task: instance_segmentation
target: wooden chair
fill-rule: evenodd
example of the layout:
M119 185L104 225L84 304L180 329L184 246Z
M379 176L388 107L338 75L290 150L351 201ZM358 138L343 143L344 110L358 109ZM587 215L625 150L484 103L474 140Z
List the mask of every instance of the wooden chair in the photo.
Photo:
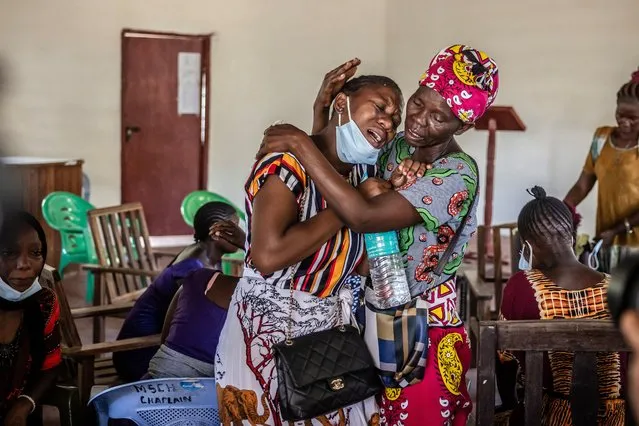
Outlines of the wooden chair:
M475 265L469 264L463 264L457 273L459 279L465 286L464 298L466 305L464 320L468 321L471 317L480 320L497 319L503 291L503 287L508 278L517 271L517 257L520 244L517 235L516 224L509 224L495 225L491 227L479 226L477 233L477 261ZM510 268L504 271L502 256L505 249L502 245L501 233L504 229L509 231ZM486 252L486 240L489 234L492 239L493 252L491 260Z
M543 390L542 386L543 370L543 353L551 350L575 352L571 398L572 420L575 426L596 426L599 399L596 369L596 352L624 352L630 350L625 344L620 334L609 320L538 320L536 321L488 321L473 325L479 328L480 342L478 359L477 426L493 426L495 418L495 379L496 357L498 350L521 351L525 352L525 426L541 425ZM627 408L626 424L631 424L631 416Z
M91 210L87 214L92 233L97 255L98 265L84 265L83 268L93 273L95 277L94 306L125 303L135 301L139 296L160 273L157 260L161 256L168 256L175 257L175 253L156 252L151 248L148 229L142 205L137 203ZM100 342L104 340L104 316L95 316L94 321L94 342Z
M488 227L482 225L477 228L477 246L478 252L477 256L478 272L479 277L484 281L493 282L496 306L499 307L503 289L503 283L507 281L513 271L512 264L512 256L508 256L511 260L511 268L504 271L503 262L503 257L504 249L501 236L502 230L508 231L509 235L509 246L508 250L512 251L518 240L516 236L516 223L507 223L505 224L495 225ZM486 253L487 241L490 237L492 241L492 253ZM491 257L493 262L489 262Z
M58 297L60 308L60 327L63 346L63 356L75 361L73 369L70 373L79 390L79 396L81 403L85 406L88 401L92 385L113 385L118 384L120 380L113 366L111 357L99 357L117 352L155 346L159 346L160 340L160 335L89 344L83 344L75 324L75 319L110 316L127 312L132 307L132 303L126 303L70 309L63 284L57 271L53 268L46 266L43 275L47 277L42 280L43 284L55 290Z
M60 421L60 426L68 426L81 425L79 417L82 410L79 397L79 391L77 387L59 383L47 394L43 397L42 405L46 405L56 407L59 413ZM53 270L47 266L43 271L39 280L42 286L53 289Z

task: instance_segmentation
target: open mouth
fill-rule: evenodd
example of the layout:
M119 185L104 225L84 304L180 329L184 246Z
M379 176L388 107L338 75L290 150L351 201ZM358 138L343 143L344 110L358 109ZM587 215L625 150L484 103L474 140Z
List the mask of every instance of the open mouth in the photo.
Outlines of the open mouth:
M377 129L368 129L367 132L369 141L370 141L372 145L376 148L381 148L383 145L385 141L384 133Z
M411 129L407 129L405 132L411 139L415 140L419 140L423 138L423 136Z

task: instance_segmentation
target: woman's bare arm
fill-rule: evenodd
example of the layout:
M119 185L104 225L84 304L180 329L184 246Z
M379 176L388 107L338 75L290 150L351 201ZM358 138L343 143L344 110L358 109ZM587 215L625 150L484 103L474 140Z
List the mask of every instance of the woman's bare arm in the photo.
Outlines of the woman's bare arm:
M577 181L569 191L565 197L564 202L573 207L577 207L586 197L589 194L597 180L595 175L582 171L581 175Z
M323 244L331 238L344 226L342 222L331 209L323 210L308 220L302 222L298 222L298 205L294 195L288 187L276 176L269 176L264 184L255 197L253 203L253 211L251 227L251 259L256 268L263 274L269 274L295 264L309 256L319 249Z

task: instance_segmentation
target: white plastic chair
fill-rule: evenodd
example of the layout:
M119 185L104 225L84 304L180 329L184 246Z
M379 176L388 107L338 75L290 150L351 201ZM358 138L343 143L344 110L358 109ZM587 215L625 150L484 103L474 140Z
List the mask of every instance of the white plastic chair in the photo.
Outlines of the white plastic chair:
M99 426L107 426L109 419L128 419L140 426L208 426L220 424L217 400L215 378L171 378L146 380L113 387L99 393L90 399L89 405L93 405L97 414Z

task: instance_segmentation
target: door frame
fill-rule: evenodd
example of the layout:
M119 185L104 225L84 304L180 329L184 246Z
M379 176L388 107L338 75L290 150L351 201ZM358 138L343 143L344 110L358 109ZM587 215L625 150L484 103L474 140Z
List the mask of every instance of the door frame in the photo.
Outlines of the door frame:
M121 43L120 57L121 59L121 77L120 82L121 86L120 113L120 131L121 137L120 146L121 150L120 163L121 184L120 189L120 198L122 203L125 182L123 174L125 169L121 166L124 162L124 145L126 136L124 128L125 84L123 84L125 80L126 60L124 53L125 49L125 41L132 36L138 35L142 38L167 38L171 39L180 38L194 39L201 40L203 44L203 48L201 62L201 91L204 91L204 101L200 103L200 134L205 137L200 141L201 157L198 182L200 191L206 189L208 185L208 168L209 140L210 126L209 122L210 108L210 61L211 39L214 35L214 32L203 34L190 34L145 30L139 30L128 28L123 28L120 35Z

